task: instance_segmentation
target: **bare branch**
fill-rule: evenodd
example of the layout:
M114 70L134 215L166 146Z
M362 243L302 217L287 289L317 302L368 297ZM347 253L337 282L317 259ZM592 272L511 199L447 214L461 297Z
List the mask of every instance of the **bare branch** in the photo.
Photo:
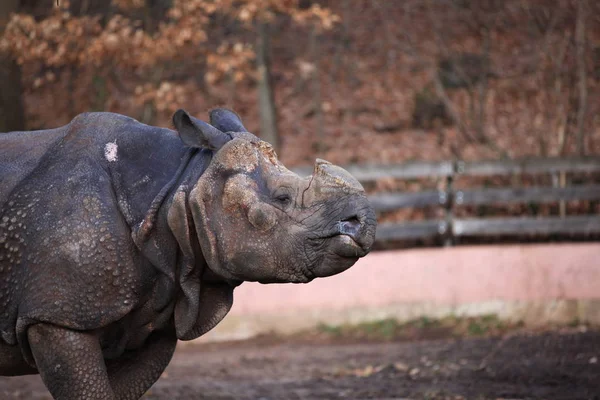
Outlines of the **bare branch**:
M477 142L486 146L495 152L506 158L508 154L503 150L486 134L485 123L485 106L488 88L488 69L487 64L490 58L490 46L491 46L489 21L482 19L478 25L483 34L482 55L484 63L475 79L466 72L460 62L454 63L453 67L457 74L467 85L467 89L470 99L468 122L464 120L454 106L446 91L439 75L439 70L434 75L434 82L437 95L444 104L458 129L468 142ZM440 22L434 12L432 3L428 1L427 5L430 19L438 48L443 57L449 57L451 50L444 40ZM471 134L469 126L474 127L475 137Z
M469 131L468 127L466 125L450 99L447 94L442 83L438 73L436 72L434 75L434 84L437 95L444 104L448 111L453 121L456 125L461 133L465 138L468 142L473 143L476 141Z

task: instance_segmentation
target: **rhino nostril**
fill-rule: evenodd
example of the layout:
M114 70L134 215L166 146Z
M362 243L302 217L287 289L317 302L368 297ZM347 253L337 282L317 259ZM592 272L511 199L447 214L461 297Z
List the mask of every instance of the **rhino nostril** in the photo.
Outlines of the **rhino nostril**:
M360 225L360 221L358 217L359 216L354 215L354 216L349 217L342 220L340 222L351 224L353 225L356 224Z
M362 224L359 219L355 214L354 216L349 217L339 221L338 224L338 229L341 234L346 234L354 238L359 234Z

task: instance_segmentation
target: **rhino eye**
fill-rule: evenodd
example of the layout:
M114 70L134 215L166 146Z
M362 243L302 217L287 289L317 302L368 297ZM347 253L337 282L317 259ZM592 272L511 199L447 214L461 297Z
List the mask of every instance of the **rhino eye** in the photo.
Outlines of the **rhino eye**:
M292 199L290 195L286 193L282 193L275 196L275 201L282 205L282 206L286 206L290 204Z

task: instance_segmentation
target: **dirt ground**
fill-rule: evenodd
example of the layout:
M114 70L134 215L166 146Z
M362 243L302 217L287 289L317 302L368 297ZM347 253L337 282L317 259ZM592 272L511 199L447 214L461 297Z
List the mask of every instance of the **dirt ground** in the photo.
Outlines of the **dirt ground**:
M325 343L321 341L267 338L245 342L214 344L181 344L163 376L146 395L146 399L451 399L600 399L600 331L579 328L537 333L525 332L508 334L502 337L445 339L414 341ZM45 399L50 398L38 376L0 378L0 399Z

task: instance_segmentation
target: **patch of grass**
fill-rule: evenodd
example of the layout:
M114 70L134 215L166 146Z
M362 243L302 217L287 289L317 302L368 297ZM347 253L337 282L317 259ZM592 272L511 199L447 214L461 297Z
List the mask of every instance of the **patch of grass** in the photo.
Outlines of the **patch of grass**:
M392 339L396 336L401 325L394 319L384 319L376 321L362 323L354 325L340 325L338 326L326 324L321 324L316 328L319 333L335 337L343 337L367 339L376 339L387 340Z
M467 326L466 333L471 336L480 336L499 331L504 331L506 328L506 324L499 320L496 315L486 315L476 318L469 318Z
M321 323L316 328L318 332L328 335L335 336L341 336L342 334L342 327L338 326Z
M383 319L383 320L371 322L360 324L357 327L358 331L363 331L366 336L373 337L380 337L384 339L389 339L393 338L401 327L397 320L393 319Z
M440 319L424 317L402 323L395 319L390 318L356 324L335 325L321 324L313 332L322 337L336 339L388 341L393 340L411 340L423 338L430 339L452 337L499 335L511 329L521 327L522 323L512 324L501 321L496 315L484 315L479 317L457 317L453 316Z
M423 329L438 327L440 326L442 321L438 319L433 319L426 317L421 317L415 320L411 321L410 321L405 325L410 326L415 326L416 328Z
M574 328L579 326L582 325L581 320L580 322L579 318L574 318L571 322L566 325L569 327Z
M470 336L480 336L486 333L487 331L486 326L481 324L477 321L470 321L467 327L467 331Z

